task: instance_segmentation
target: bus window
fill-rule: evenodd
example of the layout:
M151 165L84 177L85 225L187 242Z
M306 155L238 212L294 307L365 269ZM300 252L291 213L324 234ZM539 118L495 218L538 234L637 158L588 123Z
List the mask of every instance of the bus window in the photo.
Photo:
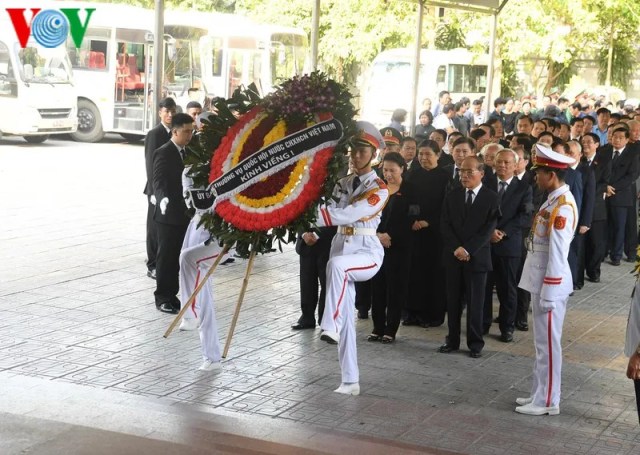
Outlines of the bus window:
M67 40L67 50L73 68L77 68L95 70L106 70L106 61L108 42L106 39L96 39L92 38L83 40L81 48L76 48L75 45L71 39Z
M306 37L299 35L288 33L274 33L271 37L270 63L273 83L278 83L302 73L304 69L306 54Z
M487 71L487 67L482 65L471 65L453 64L449 66L449 74L448 89L450 92L461 93L481 93L486 91Z
M442 90L444 88L446 73L446 66L442 65L438 67L436 79L436 85L438 90Z
M30 44L26 47L17 51L20 76L24 82L42 84L71 83L71 66L66 51L63 47L51 48L45 48L41 46Z
M187 90L192 86L192 81L191 44L189 40L179 39L175 41L175 55L173 59L165 58L165 71L166 83L170 91L174 92L179 95L183 94ZM168 55L165 45L165 55Z
M238 88L242 84L242 80L244 64L244 56L242 51L234 50L230 52L229 63L229 71L228 75L229 87L229 96L231 96L237 87Z
M17 83L12 66L8 47L4 43L0 42L0 96L5 97L17 97Z

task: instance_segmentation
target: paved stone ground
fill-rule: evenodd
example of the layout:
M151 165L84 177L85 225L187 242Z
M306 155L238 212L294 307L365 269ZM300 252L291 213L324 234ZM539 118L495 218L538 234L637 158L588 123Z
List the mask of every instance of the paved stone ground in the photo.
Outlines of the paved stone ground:
M249 418L250 426L270 425L281 439L312 431L337 437L347 435L387 440L392 453L398 453L398 444L472 454L640 454L640 440L632 383L625 378L622 348L633 278L628 267L603 266L602 284L588 284L571 299L565 324L562 414L556 417L529 417L513 413L515 397L528 394L533 352L532 332L518 332L515 344L500 344L494 327L481 359L473 360L463 353L446 355L435 352L445 335L445 328L402 328L394 345L371 344L364 341L371 328L371 321L358 321L362 396L346 397L331 392L340 382L336 348L319 341L319 331L292 332L289 327L298 317L298 266L296 253L287 245L283 252L258 257L224 371L215 377L196 372L200 359L198 335L194 332L174 332L168 340L161 337L172 318L156 311L153 304L154 282L145 276L143 170L142 147L114 140L92 145L52 141L36 147L13 140L0 141L0 379L8 388L0 402L0 430L7 419L43 418L62 422L81 421L82 412L61 414L67 394L105 393L103 403L132 401L139 413L160 407L178 421L190 412L227 419ZM238 261L218 269L214 276L215 296L223 343L247 263ZM61 386L60 408L39 406L35 397ZM137 433L124 426L115 429L122 434L154 434L154 423ZM21 394L32 407L7 398ZM6 454L19 447L9 441Z

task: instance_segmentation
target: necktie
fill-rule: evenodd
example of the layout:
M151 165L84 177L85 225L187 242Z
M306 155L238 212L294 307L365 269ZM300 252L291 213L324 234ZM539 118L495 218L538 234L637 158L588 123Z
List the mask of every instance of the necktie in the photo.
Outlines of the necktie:
M465 216L470 211L473 201L473 191L469 189L468 191L467 189L467 195L465 203Z
M499 183L499 187L498 194L499 200L501 200L506 190L507 186L507 182L503 181L500 181Z
M460 180L459 168L457 167L455 167L455 173L454 178L456 182L459 182Z
M185 149L183 148L181 149L179 149L179 153L181 157L182 160L184 160L185 156Z
M359 177L357 176L356 175L352 183L352 190L355 191L361 183Z
M613 161L614 161L619 157L620 153L618 150L615 150L613 156Z

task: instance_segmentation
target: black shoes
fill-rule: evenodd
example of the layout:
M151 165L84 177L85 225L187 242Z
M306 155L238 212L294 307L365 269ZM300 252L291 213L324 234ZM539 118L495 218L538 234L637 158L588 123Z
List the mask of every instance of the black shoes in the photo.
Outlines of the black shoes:
M587 280L590 282L595 283L599 283L600 281L600 277L598 276L596 277L587 277Z
M574 283L573 288L574 291L581 290L583 286L579 284L575 284Z
M500 341L505 343L509 343L514 341L513 334L509 332L508 332L501 334L501 335L499 339Z
M460 347L455 347L447 343L445 343L438 348L438 352L443 353L450 353L458 350L459 348Z
M482 355L481 351L479 351L471 350L469 354L470 357L476 359L482 357Z
M615 266L620 266L621 263L619 259L616 260L612 259L609 262L610 265Z
M364 310L358 310L358 319L367 319L369 318L368 313L368 311Z
M154 269L147 271L147 276L152 279L155 280L156 280L156 270Z
M314 324L306 324L298 322L294 324L291 327L292 330L300 330L311 329L315 329L316 325Z
M177 306L169 302L165 302L155 306L160 311L164 313L173 314L177 314L180 310L180 305L178 304Z
M529 330L528 323L526 322L516 322L515 325L516 329L520 331L527 331Z

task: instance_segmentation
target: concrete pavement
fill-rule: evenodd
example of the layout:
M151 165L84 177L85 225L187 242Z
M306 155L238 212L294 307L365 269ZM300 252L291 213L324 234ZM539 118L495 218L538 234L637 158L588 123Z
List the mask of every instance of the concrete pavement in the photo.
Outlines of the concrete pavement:
M604 265L601 284L589 283L570 300L564 335L563 399L558 417L531 417L514 414L515 398L529 393L533 350L532 332L516 332L516 343L500 343L494 326L481 359L470 359L465 352L446 355L437 353L447 328L401 328L396 344L384 345L364 342L372 322L358 320L362 396L346 397L331 392L341 382L336 349L319 340L319 331L292 332L289 327L298 317L298 261L291 246L282 252L258 257L224 371L215 377L196 372L200 359L198 335L193 332L175 332L166 340L161 337L172 318L155 310L153 302L154 282L145 276L144 227L145 214L143 148L114 139L95 145L52 140L34 147L17 138L0 140L0 383L0 453L348 453L424 453L513 454L640 454L640 439L632 383L623 376L627 359L621 354L633 280L628 263L620 267ZM215 272L214 285L219 324L224 342L246 263L240 260Z

